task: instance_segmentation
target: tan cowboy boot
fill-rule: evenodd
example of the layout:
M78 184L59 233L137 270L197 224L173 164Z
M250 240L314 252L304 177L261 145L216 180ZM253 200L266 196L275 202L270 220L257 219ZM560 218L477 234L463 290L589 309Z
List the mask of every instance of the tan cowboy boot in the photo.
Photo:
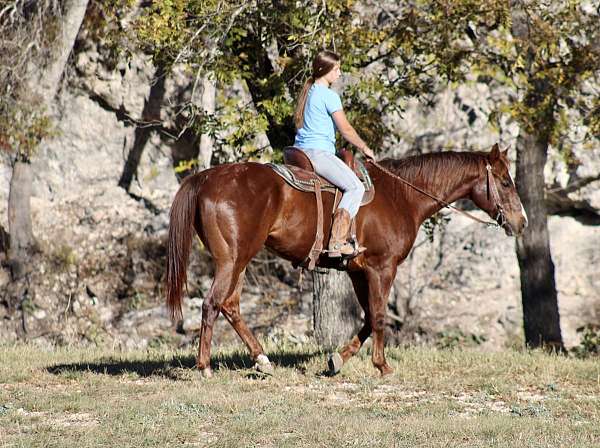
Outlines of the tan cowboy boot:
M351 218L347 210L338 207L333 217L333 221L329 243L328 252L328 257L338 257L352 255L354 254L354 248L352 244L347 241L347 238L351 222Z

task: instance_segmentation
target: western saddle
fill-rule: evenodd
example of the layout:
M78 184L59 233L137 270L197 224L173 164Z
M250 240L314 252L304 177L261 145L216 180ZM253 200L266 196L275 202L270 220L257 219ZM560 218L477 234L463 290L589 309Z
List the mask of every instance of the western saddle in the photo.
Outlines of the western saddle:
M337 187L315 173L311 161L303 151L294 147L285 147L284 152L284 165L268 164L278 174L291 186L301 191L314 193L317 207L317 221L314 242L305 260L299 265L313 271L320 256L323 252L324 228L322 191L334 194L334 200L332 214L334 213L341 199L341 192ZM375 193L374 186L368 173L362 162L354 158L351 152L343 149L337 154L355 173L363 183L365 190L360 206L367 204L372 201ZM357 250L358 244L356 238L356 221L352 219L350 231L350 238Z

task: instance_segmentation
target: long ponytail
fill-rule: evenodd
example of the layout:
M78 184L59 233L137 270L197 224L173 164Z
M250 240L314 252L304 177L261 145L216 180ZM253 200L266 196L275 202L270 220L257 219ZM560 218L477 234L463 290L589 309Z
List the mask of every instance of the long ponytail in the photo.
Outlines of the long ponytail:
M294 115L294 121L297 130L303 127L304 123L304 111L309 91L317 78L324 76L331 71L340 60L340 56L333 52L325 50L318 53L312 63L312 74L305 83L298 98L297 104Z
M297 103L296 109L294 114L294 118L295 126L297 130L303 127L304 121L304 111L308 94L310 90L314 83L314 79L311 75L307 80L304 85L299 96Z

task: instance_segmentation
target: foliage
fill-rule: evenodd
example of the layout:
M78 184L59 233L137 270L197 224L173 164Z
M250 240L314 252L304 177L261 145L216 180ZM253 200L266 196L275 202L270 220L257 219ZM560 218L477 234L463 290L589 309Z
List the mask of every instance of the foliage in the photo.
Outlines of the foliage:
M56 247L52 254L52 258L54 262L59 270L64 271L68 270L72 266L76 266L78 263L78 258L76 253L73 248L67 244L63 244L57 247Z
M295 132L291 117L299 90L310 73L310 62L315 53L323 48L333 49L342 55L342 69L347 75L343 101L350 120L371 146L377 148L394 132L384 117L391 113L402 113L405 99L416 96L427 104L433 104L436 92L444 85L476 80L509 87L514 93L507 103L499 105L489 119L493 123L505 113L530 131L534 130L568 151L566 127L576 119L587 129L586 138L597 135L600 128L600 104L597 96L581 94L581 84L593 79L599 68L598 50L594 43L598 41L597 13L589 11L577 0L557 3L495 0L491 1L463 0L436 2L422 0L386 5L377 2L348 0L281 2L269 0L169 0L161 2L142 3L133 23L135 34L127 38L153 56L154 62L167 68L183 63L197 80L201 76L213 76L223 92L238 83L251 94L252 105L245 105L235 94L220 102L216 116L207 117L187 99L179 108L187 115L183 127L193 129L195 133L209 132L217 138L217 146L235 147L237 157L250 157L263 149L251 142L264 131L275 151L291 143ZM131 0L111 0L115 10L125 10L132 5ZM580 112L575 118L565 112L572 109ZM522 34L523 23L527 25L530 34ZM198 86L195 82L191 94L192 99Z
M472 18L494 24L506 22L507 12L506 2L500 0L483 3L471 1L453 2L451 6L440 8L436 2L413 2L390 11L377 4L363 4L350 0L334 0L321 3L260 1L256 2L178 0L154 4L141 15L137 23L138 36L157 61L167 64L182 62L198 73L212 72L222 86L230 85L236 80L243 80L251 94L257 117L249 122L249 116L255 112L238 110L230 104L224 104L222 114L227 127L242 130L228 136L224 143L238 146L250 136L249 128L257 132L266 131L272 145L277 149L292 142L294 130L291 118L296 96L310 72L310 62L315 53L324 48L331 48L342 54L342 67L351 83L344 93L345 110L360 134L374 147L380 146L385 135L391 132L382 119L384 113L402 110L402 99L411 96L427 97L433 94L439 80L454 81L463 79L467 72L462 60L464 49L456 41ZM255 149L246 147L240 153L250 153Z
M439 232L443 231L451 220L451 216L437 213L425 221L422 225L422 227L429 241L433 243L436 230Z
M600 124L600 104L597 93L584 88L587 82L600 79L600 49L597 44L600 39L599 12L586 6L586 2L575 0L551 3L520 0L513 3L511 21L486 38L478 38L479 48L474 65L480 78L509 87L514 93L507 104L500 105L496 113L507 113L527 132L568 152L570 145L568 129L577 125L583 126L586 130L583 140L597 138ZM569 111L576 111L580 115L568 117ZM497 119L494 113L490 119Z
M193 172L195 171L200 164L198 159L193 159L189 160L184 160L180 161L178 165L174 168L175 173Z
M22 159L27 159L32 155L40 140L52 134L52 123L45 109L43 101L32 93L30 84L33 80L33 70L36 64L42 66L51 53L52 43L60 32L57 19L61 13L57 2L46 0L35 2L29 2L22 0L0 2L0 66L0 148Z
M186 118L181 126L192 129L196 134L209 132L218 138L217 145L235 146L239 157L248 157L262 149L251 143L255 136L265 131L275 150L293 141L294 129L291 118L297 93L310 72L310 60L321 48L331 48L342 54L342 67L348 82L343 95L346 112L360 134L376 149L393 132L384 119L387 113L402 113L405 98L420 97L426 104L433 104L437 90L445 84L476 80L509 87L515 94L489 117L492 123L505 113L527 129L569 151L567 127L575 121L586 129L585 139L600 135L600 99L581 85L593 81L600 67L598 14L579 0L560 2L458 0L439 2L420 0L387 5L378 2L347 0L280 2L269 0L170 0L138 3L133 0L92 1L84 25L85 34L113 61L137 48L151 54L156 64L168 68L183 63L194 77L213 75L223 90L240 81L252 97L252 106L241 105L234 96L221 103L217 116L207 117L187 99L178 109ZM18 83L24 66L7 59L18 48L29 48L16 53L29 56L44 45L22 46L23 36L31 31L23 1L10 2L16 14L2 14L0 25L8 38L2 38L2 67L17 67L16 75L7 70L0 71L0 84L5 90L0 105L0 139L5 147L22 147L26 153L45 132L48 123L15 121L16 110L22 109ZM44 0L36 11L46 12L41 23L51 30L54 2ZM197 81L192 88L191 97L196 93ZM37 114L21 114L29 119ZM576 109L577 116L566 113Z
M594 325L587 325L581 328L578 328L578 333L581 333L581 341L579 345L572 350L576 356L584 358L590 356L600 354L600 326Z
M455 349L479 346L488 339L483 335L472 334L465 334L462 330L456 329L451 329L440 332L437 334L436 347L442 349Z
M74 50L74 54L83 50L84 45L94 45L94 49L102 54L104 63L109 68L115 68L120 60L129 58L136 46L137 39L134 33L126 27L128 15L135 13L136 0L90 0Z
M16 154L17 158L23 160L27 160L35 151L40 141L55 134L53 123L49 116L47 115L45 107L39 100L31 98L26 99L13 97L9 92L5 97L0 99L0 148Z

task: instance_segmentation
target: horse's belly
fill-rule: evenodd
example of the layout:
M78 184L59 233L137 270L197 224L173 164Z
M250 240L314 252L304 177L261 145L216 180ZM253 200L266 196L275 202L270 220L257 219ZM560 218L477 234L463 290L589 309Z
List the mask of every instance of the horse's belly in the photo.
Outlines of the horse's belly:
M269 234L265 244L270 249L289 261L301 262L307 257L316 237L317 223L317 207L315 195L313 194L290 189L285 195L285 200L278 217L277 221ZM334 195L323 193L323 245L326 246L329 236Z

